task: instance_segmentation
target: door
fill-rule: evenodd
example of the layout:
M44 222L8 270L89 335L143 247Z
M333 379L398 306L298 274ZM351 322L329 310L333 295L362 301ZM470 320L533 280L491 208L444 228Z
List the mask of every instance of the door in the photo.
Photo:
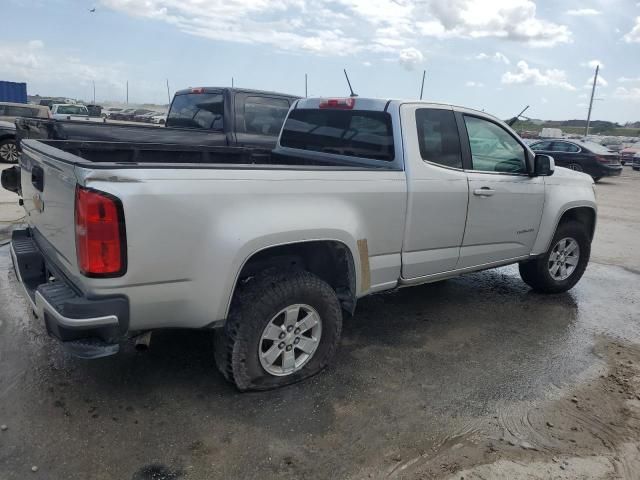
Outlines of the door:
M506 129L489 118L468 114L458 114L467 132L471 164L467 174L469 184L467 221L458 264L458 268L467 268L529 255L537 235L544 202L544 177L530 177L527 172L527 151L521 142Z
M290 106L290 99L243 93L237 93L235 101L236 137L238 146L255 146L267 148L274 148Z
M468 195L467 177L463 168L460 138L455 116L452 107L419 105L403 105L401 109L402 125L410 125L404 131L405 168L407 173L408 202L402 256L402 278L409 279L431 275L456 269L464 232L467 211Z

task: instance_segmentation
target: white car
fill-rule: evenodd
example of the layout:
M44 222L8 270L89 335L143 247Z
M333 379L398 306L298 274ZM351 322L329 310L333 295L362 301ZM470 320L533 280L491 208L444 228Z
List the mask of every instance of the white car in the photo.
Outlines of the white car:
M71 104L53 104L51 110L51 117L55 119L74 119L79 117L83 119L89 117L89 113L87 107L83 105Z
M165 114L161 114L157 115L151 117L151 123L163 125L165 124L167 116L166 112Z

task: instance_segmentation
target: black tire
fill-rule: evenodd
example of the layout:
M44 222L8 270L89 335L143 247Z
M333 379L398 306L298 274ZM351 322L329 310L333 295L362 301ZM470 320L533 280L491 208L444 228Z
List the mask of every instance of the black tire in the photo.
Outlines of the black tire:
M240 391L253 390L267 390L291 384L310 377L325 368L335 353L340 337L342 325L342 310L335 291L324 281L306 271L290 271L263 274L250 281L245 285L239 285L232 302L230 313L224 328L216 333L215 347L216 365L227 380L235 384ZM278 376L268 373L261 365L258 353L262 332L274 316L282 309L294 304L305 304L314 308L318 313L322 322L322 331L319 344L315 352L301 369L286 376Z
M583 168L580 164L576 163L571 163L567 165L567 168L579 172L583 172L584 170Z
M12 164L17 163L17 157L14 161L9 158L5 158L3 154L6 148L12 146L15 152L16 144L16 143L15 139L8 138L10 139L5 139L1 141L0 142L0 162L5 163L10 163Z
M598 183L602 178L603 177L593 177L594 183Z
M567 221L560 224L552 240L548 251L544 254L535 259L519 263L519 270L522 280L536 291L543 293L560 293L565 292L572 288L581 278L587 266L590 257L591 241L587 229L584 224L574 221ZM569 237L577 241L580 250L580 254L576 268L566 280L557 280L552 277L549 271L549 258L555 245L562 239Z

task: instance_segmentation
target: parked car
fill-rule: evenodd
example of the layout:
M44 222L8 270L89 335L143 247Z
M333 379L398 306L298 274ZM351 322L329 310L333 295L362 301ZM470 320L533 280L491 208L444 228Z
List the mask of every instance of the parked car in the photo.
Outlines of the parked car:
M166 123L167 116L166 112L165 114L161 114L155 115L151 117L151 123L163 125Z
M596 216L593 182L586 174L555 168L550 156L533 153L505 123L483 112L448 105L362 98L301 99L290 109L275 151L222 147L42 140L23 140L21 182L5 180L5 188L21 192L29 228L13 232L11 256L31 307L68 352L88 358L117 353L120 339L162 328L216 329L215 357L220 371L241 390L263 390L297 382L322 370L333 357L339 343L343 312L354 313L358 299L375 292L436 281L470 272L518 262L523 280L540 293L566 292L579 281L588 263ZM207 118L180 114L187 124L199 120L209 127L222 112L209 103Z
M634 156L632 160L632 166L633 170L640 170L640 152L637 152Z
M89 116L94 117L101 117L102 115L102 109L103 107L99 105L89 104L90 105L86 105L87 111L88 109Z
M151 110L147 109L135 109L132 111L122 115L122 120L131 121L135 121L137 116L143 115L152 112Z
M134 121L137 121L145 123L151 123L151 118L156 115L158 115L158 112L152 111L144 113L137 115L136 114L133 118Z
M46 119L50 118L50 113L48 108L38 105L18 103L4 102L0 102L0 121L5 121L13 123L17 117L25 117Z
M556 165L568 168L575 171L587 173L597 182L603 177L610 176L617 176L621 174L623 168L619 160L619 154L611 152L605 147L596 143L590 142L571 141L558 139L550 139L533 143L529 146L536 152L547 154L553 157Z
M127 117L135 112L135 108L129 108L125 109L120 109L120 111L118 111L114 112L109 115L109 119L116 120L125 120Z
M622 165L628 164L626 163L632 164L633 158L639 151L640 153L640 147L629 147L620 151L620 161Z
M54 104L51 108L51 118L58 120L63 119L71 119L75 117L89 117L89 112L87 107L83 105L75 104Z
M103 109L101 115L105 118L111 118L112 115L120 112L124 109L123 108L115 107L110 107Z
M271 149L276 145L277 138L289 108L298 97L280 93L244 89L206 87L183 90L176 92L167 117L165 128L161 129L148 125L129 123L96 123L61 120L20 120L18 127L19 138L132 142L137 143L171 143L179 145L234 146L253 146ZM118 117L122 113L115 113L111 117Z
M14 124L6 121L0 121L0 162L9 163L17 163L18 157L18 153L16 143L16 128Z

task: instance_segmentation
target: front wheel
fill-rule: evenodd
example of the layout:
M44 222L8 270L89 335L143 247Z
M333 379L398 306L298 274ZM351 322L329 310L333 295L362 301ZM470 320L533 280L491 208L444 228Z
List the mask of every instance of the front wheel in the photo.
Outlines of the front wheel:
M576 163L571 163L567 165L567 168L579 172L583 172L583 168L580 164Z
M266 390L290 384L309 377L319 372L329 363L338 345L342 326L342 310L335 291L324 281L307 271L291 271L261 275L241 286L234 297L230 314L224 329L216 334L216 364L226 379L234 383L239 390Z
M16 144L15 140L11 139L6 139L0 142L0 161L7 163L18 163L18 153Z
M519 270L523 281L537 291L544 293L560 293L569 290L579 281L587 267L590 255L591 242L585 226L581 223L574 221L569 221L560 224L552 240L550 248L546 253L535 259L520 263Z

